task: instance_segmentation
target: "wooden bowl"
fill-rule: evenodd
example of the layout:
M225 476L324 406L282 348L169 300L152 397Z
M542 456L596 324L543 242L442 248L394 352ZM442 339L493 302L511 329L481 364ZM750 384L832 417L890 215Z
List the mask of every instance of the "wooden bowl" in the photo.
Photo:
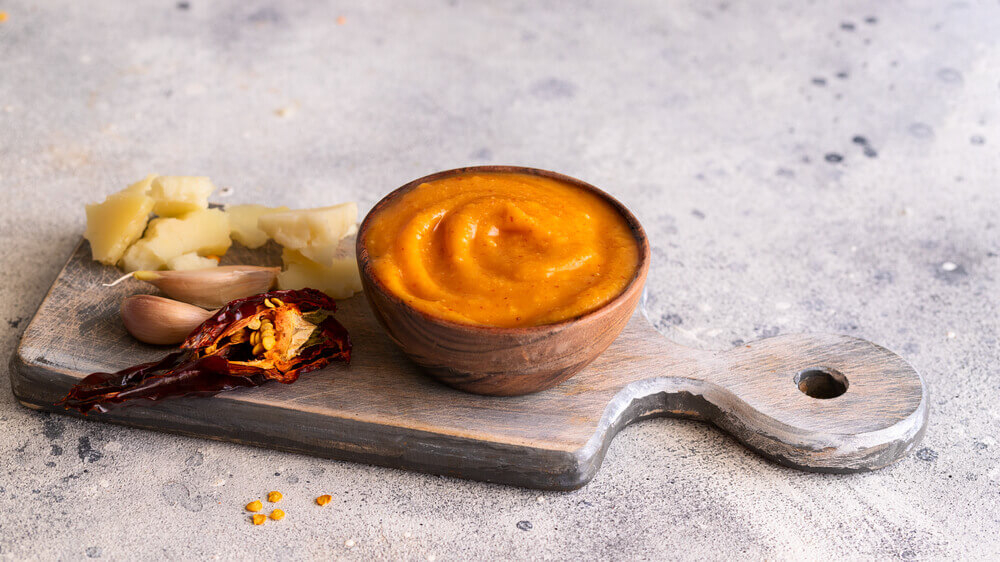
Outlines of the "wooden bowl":
M583 181L550 171L513 166L478 166L443 171L414 180L388 194L370 211L361 224L357 238L357 257L365 294L378 321L407 356L432 377L454 388L478 394L511 396L532 393L555 386L580 371L608 347L624 328L637 306L649 267L650 251L648 240L638 220L619 202L606 193ZM457 175L498 172L517 173L551 178L598 195L613 206L627 222L639 245L639 263L633 278L622 293L598 309L557 323L530 327L504 328L467 325L438 318L412 307L390 292L375 276L364 241L373 218L395 199L424 183Z

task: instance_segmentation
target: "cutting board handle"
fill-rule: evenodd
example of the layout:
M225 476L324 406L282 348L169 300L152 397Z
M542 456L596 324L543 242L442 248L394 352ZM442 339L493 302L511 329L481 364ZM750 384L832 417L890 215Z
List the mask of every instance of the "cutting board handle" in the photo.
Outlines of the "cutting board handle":
M919 440L924 431L928 414L926 388L919 374L903 358L869 341L842 335L812 334L786 335L763 339L727 351L702 351L680 346L655 333L646 340L653 346L645 370L654 376L631 383L617 396L618 422L661 415L701 419L714 423L753 450L784 465L806 470L828 472L853 472L871 470L890 464L905 455Z

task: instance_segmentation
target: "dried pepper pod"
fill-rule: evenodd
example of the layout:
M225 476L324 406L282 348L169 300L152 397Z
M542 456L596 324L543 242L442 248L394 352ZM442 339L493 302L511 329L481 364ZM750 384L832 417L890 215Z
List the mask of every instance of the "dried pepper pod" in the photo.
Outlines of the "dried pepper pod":
M179 396L205 396L236 388L258 386L270 380L292 383L303 373L319 369L335 360L350 361L351 344L347 330L331 315L337 309L334 301L321 292L311 289L270 292L232 301L201 324L181 345L182 350L171 354L158 361L142 364L114 373L94 373L81 380L58 404L85 414L92 410L103 412L123 402L135 399L157 400Z

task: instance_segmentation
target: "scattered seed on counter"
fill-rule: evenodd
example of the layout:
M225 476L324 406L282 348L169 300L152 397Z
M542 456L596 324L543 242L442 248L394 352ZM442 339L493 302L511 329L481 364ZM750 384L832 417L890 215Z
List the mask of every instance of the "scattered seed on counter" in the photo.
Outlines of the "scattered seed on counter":
M254 525L262 525L267 519L266 515L260 514L256 514L252 516L252 521Z
M270 491L267 497L267 500L272 503L277 502L281 500L283 496L280 492L276 491Z
M315 501L320 506L324 506L328 504L332 501L332 495L322 495L317 497Z
M254 500L256 501L251 502L246 505L246 511L256 512L261 511L263 507L262 502L258 500Z
M272 520L277 521L283 519L285 516L285 512L280 509L276 509L271 512L270 517Z

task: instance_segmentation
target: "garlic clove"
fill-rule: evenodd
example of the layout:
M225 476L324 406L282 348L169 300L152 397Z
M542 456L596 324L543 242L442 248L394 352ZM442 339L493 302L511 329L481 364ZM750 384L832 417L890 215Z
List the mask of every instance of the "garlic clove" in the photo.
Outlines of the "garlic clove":
M176 344L181 342L195 329L215 313L190 304L152 295L131 295L123 300L121 306L121 316L126 328L136 339L148 343L160 345Z
M198 270L174 271L137 271L132 274L133 278L153 284L168 296L183 302L206 308L218 308L233 300L266 292L274 286L280 268L237 265Z

